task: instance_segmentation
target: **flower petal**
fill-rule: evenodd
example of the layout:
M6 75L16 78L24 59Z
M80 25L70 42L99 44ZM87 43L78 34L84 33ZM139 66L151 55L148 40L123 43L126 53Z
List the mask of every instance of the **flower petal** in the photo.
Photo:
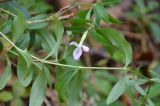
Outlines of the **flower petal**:
M82 45L82 47L83 51L88 52L89 52L89 47L88 47L84 45Z
M71 41L69 45L73 45L77 47L78 47L78 43L74 41L72 43Z
M73 54L74 60L78 60L82 54L82 49L80 48L76 48L73 52Z

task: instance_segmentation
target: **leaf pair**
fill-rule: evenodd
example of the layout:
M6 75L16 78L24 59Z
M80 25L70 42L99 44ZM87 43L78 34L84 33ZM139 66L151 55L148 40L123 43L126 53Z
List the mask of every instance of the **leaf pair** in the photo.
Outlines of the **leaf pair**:
M23 14L20 10L16 9L15 9L17 13L17 17L16 15L13 21L13 28L12 33L13 37L13 41L16 42L16 41L19 37L19 36L23 35L24 32L26 27L25 18Z

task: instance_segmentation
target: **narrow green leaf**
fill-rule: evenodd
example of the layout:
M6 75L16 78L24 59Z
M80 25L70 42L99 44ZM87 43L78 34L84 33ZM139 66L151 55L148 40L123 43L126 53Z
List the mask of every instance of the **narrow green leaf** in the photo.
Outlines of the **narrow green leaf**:
M131 46L125 39L122 33L114 29L108 28L107 30L108 36L114 46L115 46L121 50L121 52L123 52L125 59L125 64L128 65L132 60L132 50Z
M27 65L27 68L29 68L32 63L32 59L31 54L27 51L23 51L19 50L18 49L19 53L25 61Z
M57 56L59 47L60 47L62 41L62 37L64 32L64 28L62 22L58 20L55 20L54 29L54 30L57 40L55 45L52 49L52 51L47 55L49 56L46 56L45 60L46 59L54 54L56 55L57 58ZM52 44L52 46L53 46L53 45Z
M147 102L146 106L155 106L153 102L149 97L147 100Z
M23 34L25 30L25 19L23 13L19 10L17 8L17 16L14 18L13 23L13 33L12 31L14 41L16 41L19 37L19 36L23 35Z
M93 6L92 6L87 13L85 18L86 20L90 20L91 14L93 10Z
M10 79L12 75L11 65L9 61L9 59L6 67L2 75L0 75L0 90L2 90L6 85Z
M41 105L43 102L45 96L45 92L47 85L47 79L44 73L42 73L44 72L40 73L34 82L32 86L31 91L29 103L29 106L41 106Z
M97 35L99 36L95 35L93 35L97 37L98 41L102 41L101 39L103 38L103 43L101 44L104 44L104 38L107 41L106 44L107 45L112 47L107 49L111 51L110 53L113 53L110 55L114 56L118 54L115 53L119 53L123 54L119 56L123 57L122 60L124 60L125 65L127 66L132 60L132 50L131 46L125 39L122 33L114 29L110 28L101 28L100 30L100 28L95 31L100 34ZM111 49L115 48L116 51L119 51L117 52L115 52Z
M33 71L31 71L32 67L30 67L32 62L32 58L30 54L27 52L25 52L21 51L18 57L18 59L17 72L18 78L21 84L25 87L29 85L32 79L33 73Z
M107 46L111 47L112 44L110 40L109 42L109 39L107 39L99 33L95 31L92 29L90 31L93 37L98 41L104 45Z
M151 78L150 80L155 82L160 83L160 78Z
M108 14L103 6L104 5L99 4L101 3L96 3L94 7L93 6L94 13L96 16L96 18L101 19L105 22L108 23L109 23L109 19Z
M56 46L56 42L52 34L45 30L41 29L42 30L38 30L38 34L42 43L41 44L44 50L48 51L46 52L51 52L54 46L55 44ZM53 57L55 57L54 55Z
M17 39L16 45L23 50L24 49L26 49L29 43L30 39L29 32L27 32L25 33Z
M148 82L148 80L140 78L135 79L129 80L128 85L133 86L136 84L136 85L140 85L144 84Z
M141 94L142 95L146 95L145 91L138 85L136 83L134 86L137 92Z
M106 102L107 104L111 104L112 103L116 100L124 93L127 86L128 80L129 80L127 75L126 77L125 75L125 77L117 82L114 86L109 94L109 95Z
M12 24L12 20L10 19L6 21L2 26L2 28L0 28L1 32L4 34L6 34L11 31Z
M35 32L33 31L31 31L29 35L30 37L30 41L28 46L28 50L29 50L34 46L35 42Z
M116 24L120 24L123 23L119 20L115 18L109 14L108 13L109 20L111 23Z
M48 68L47 67L43 65L43 69L47 79L47 82L51 88L52 85L52 77L50 72Z
M81 74L82 74L80 70L76 69L77 70L73 69L63 68L58 66L56 69L56 89L61 102L65 102L69 105L67 106L80 106L81 97L82 85L82 78ZM72 58L67 57L66 61L61 62L63 63L68 64L76 64Z
M74 79L72 79L69 85L68 94L68 104L67 102L68 106L79 106L82 104L80 103L82 94L81 92L82 90L82 80L81 71L79 71L79 73L78 71L74 77ZM73 92L74 90L74 94Z

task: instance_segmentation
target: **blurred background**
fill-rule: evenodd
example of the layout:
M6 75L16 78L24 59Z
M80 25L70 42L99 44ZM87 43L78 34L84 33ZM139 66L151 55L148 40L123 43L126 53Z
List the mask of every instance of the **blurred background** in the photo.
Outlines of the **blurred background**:
M112 27L121 31L132 46L133 50L133 61L130 66L140 73L149 78L154 76L159 77L160 73L160 0L115 0L107 10L110 14L116 18L120 19L124 23L120 24L112 24L107 26ZM106 106L106 98L108 94L113 86L118 80L121 73L114 71L111 72L107 71L102 71L96 70L98 71L87 71L84 77L83 94L82 102L84 106ZM12 78L12 79L5 88L4 90L0 91L0 106L27 106L29 99L28 100L30 88L31 87L23 88L16 79L16 73ZM121 64L109 58L108 54L106 53L104 48L92 38L88 38L87 41L91 49L90 53L83 55L82 59L83 63L87 66L121 66ZM96 0L38 0L32 8L35 13L43 14L41 13L50 13L59 11L63 7L73 4L73 2L80 2L86 4L94 3ZM132 89L128 89L126 93L121 96L119 100L109 106L138 106L139 101L137 100L142 98L139 93L138 93ZM54 89L47 88L45 101L43 105L54 106L63 106L63 104L59 103L57 95ZM150 91L149 95L155 104L155 106L160 106L160 83L153 83ZM71 18L75 16L79 10L77 6L65 14L73 14L68 18ZM27 4L25 4L25 0L16 0L19 4L23 5L22 11L25 11L25 7L27 7ZM0 74L3 73L4 67L5 69L5 64L0 60ZM89 5L82 5L81 9L84 10L89 8ZM104 27L107 25L102 22L100 26ZM4 3L8 0L0 0L0 3ZM142 86L147 92L147 85ZM2 53L0 55L0 59L4 57ZM54 76L55 73L53 71L53 79L55 79Z

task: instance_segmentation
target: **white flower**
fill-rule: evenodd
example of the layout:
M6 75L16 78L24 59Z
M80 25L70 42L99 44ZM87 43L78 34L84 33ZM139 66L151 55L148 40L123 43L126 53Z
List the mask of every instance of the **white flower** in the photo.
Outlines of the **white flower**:
M73 52L73 54L74 60L78 60L82 54L82 51L87 52L89 52L89 48L87 46L80 44L78 44L78 43L74 41L69 44L72 45L73 45L77 47Z

